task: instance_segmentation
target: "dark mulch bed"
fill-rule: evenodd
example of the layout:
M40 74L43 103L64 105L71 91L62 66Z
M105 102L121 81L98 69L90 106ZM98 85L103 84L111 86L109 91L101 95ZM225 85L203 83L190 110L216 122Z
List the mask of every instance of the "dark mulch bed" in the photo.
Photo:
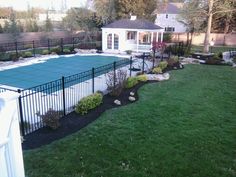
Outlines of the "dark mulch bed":
M60 122L61 126L56 130L51 130L50 128L46 127L40 129L34 132L29 134L24 137L25 141L23 142L22 146L24 150L32 149L40 147L40 146L48 144L54 141L62 138L75 132L76 132L95 120L100 117L101 114L107 110L118 106L114 104L114 100L117 99L121 101L122 105L122 106L131 103L128 99L129 95L131 91L135 93L135 97L137 101L138 99L137 90L142 86L147 83L152 83L157 81L149 81L147 82L141 82L134 87L130 89L125 89L119 97L113 97L108 94L103 97L103 103L98 107L92 110L87 114L82 116L74 112L71 113L60 119Z

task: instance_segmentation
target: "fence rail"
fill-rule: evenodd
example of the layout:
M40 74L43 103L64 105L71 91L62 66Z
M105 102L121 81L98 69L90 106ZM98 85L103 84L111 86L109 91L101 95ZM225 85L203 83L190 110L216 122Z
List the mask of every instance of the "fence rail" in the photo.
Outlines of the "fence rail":
M146 60L147 56L143 55L140 59L131 60L133 59L128 59L122 60L99 67L91 69L87 71L73 75L65 77L37 86L22 90L18 90L20 93L18 100L19 104L20 126L22 135L24 136L40 128L45 126L42 120L42 115L44 115L50 110L56 111L59 116L62 117L73 111L75 106L80 99L93 93L97 91L104 91L107 89L106 78L106 73L112 72L115 78L117 70L122 68L126 70L127 75L131 76L139 71L132 71L132 67L139 68L141 72L147 71L154 67L154 60ZM183 44L176 46L173 51L179 52L181 47L183 50ZM0 88L0 92L8 90L10 89ZM51 44L49 41L49 49L51 48ZM17 90L9 90L12 91L17 91ZM63 42L63 47L65 46Z
M90 37L90 40L85 39L80 36L79 37L61 38L49 39L51 38L40 40L26 41L20 42L4 43L0 44L0 61L15 60L16 60L20 57L31 57L35 56L39 54L44 54L42 50L47 50L49 54L50 52L61 53L65 53L64 49L68 49L72 53L75 48L84 49L101 49L101 38L96 35ZM26 54L26 52L31 52L31 54Z
M131 70L132 66L140 67L142 71L150 69L153 63L144 59L138 59L134 60L130 59L126 59L120 60L115 62L80 73L62 78L45 84L26 89L20 91L19 102L20 123L22 135L24 136L40 128L45 126L42 120L42 115L45 115L49 110L53 110L57 112L60 117L62 117L73 111L76 105L80 99L93 93L97 91L104 91L107 89L106 80L106 74L110 72L116 74L118 69L123 69L127 71L127 75L132 75Z

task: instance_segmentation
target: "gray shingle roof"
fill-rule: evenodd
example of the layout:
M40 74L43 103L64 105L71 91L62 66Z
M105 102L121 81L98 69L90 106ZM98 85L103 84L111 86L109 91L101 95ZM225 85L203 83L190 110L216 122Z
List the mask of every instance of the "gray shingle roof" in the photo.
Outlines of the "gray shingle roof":
M137 20L121 19L123 20L119 20L109 24L103 27L104 28L115 28L132 29L141 29L152 30L163 29L160 26L156 25L153 23L149 21L145 20L135 19Z
M183 3L168 3L165 7L160 10L160 13L169 14L179 14L180 10L183 6Z

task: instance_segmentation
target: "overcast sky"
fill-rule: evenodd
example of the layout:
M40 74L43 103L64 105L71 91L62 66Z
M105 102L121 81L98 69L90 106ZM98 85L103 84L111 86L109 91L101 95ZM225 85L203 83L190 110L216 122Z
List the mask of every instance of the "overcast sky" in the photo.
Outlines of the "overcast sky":
M85 6L86 2L86 0L4 0L0 0L0 7L7 7L11 6L12 7L16 10L26 10L28 6L27 4L30 4L31 7L39 7L47 9L52 7L57 10L60 10L62 6L62 2L65 1L66 1L67 7L67 8L74 7Z

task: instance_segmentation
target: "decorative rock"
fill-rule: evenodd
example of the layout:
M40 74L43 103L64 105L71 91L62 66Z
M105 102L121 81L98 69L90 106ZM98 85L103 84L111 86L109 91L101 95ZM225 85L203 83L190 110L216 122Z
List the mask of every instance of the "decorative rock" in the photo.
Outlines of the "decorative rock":
M168 73L164 73L163 76L165 79L165 80L169 80L170 76L170 74Z
M121 105L121 101L117 100L116 100L113 102L117 105Z
M130 96L134 96L136 94L134 92L130 92Z
M184 58L181 62L183 64L199 64L200 63L199 59L188 58Z
M183 67L183 65L181 64L179 66L181 70Z
M166 73L162 74L147 74L148 80L155 80L159 81L168 80L170 77L169 73Z
M173 67L174 70L177 70L177 67Z
M77 53L81 51L77 48L74 49L74 51Z
M129 101L133 102L137 99L135 97L129 96L128 100L129 98Z

